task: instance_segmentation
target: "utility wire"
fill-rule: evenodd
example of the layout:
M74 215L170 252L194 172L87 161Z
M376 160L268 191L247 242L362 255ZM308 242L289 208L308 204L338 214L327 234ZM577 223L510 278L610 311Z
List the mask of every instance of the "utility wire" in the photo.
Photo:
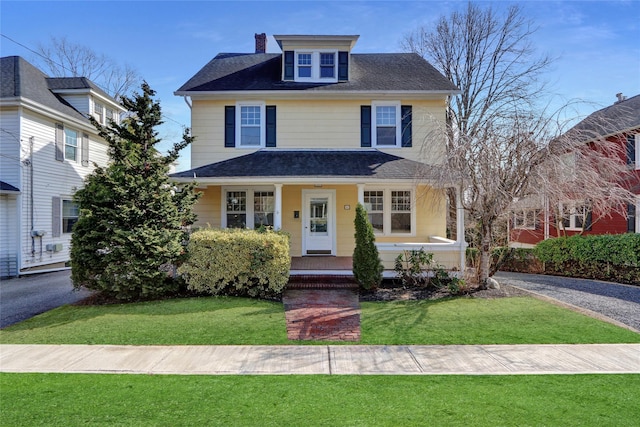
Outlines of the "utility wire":
M4 34L0 33L0 36L39 56L47 61L52 63L73 74L73 71L68 68L62 64L56 62L50 58L31 48L23 44ZM180 126L184 129L189 127L168 116L163 113L162 115L163 119L168 120L175 123ZM92 81L95 84L107 93L109 91L104 87L97 83Z

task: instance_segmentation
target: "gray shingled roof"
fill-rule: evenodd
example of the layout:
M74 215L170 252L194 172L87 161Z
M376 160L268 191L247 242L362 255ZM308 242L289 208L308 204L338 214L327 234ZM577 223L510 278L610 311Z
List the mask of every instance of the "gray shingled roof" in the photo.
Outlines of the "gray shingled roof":
M329 83L307 83L285 82L281 80L282 63L281 54L255 54L225 53L218 55L175 92L179 95L196 92L223 91L249 91L253 90L280 91L300 90L317 92L372 91L417 91L454 92L458 89L422 57L414 53L364 54L351 54L349 82Z
M208 178L300 178L344 178L386 180L410 180L418 178L435 178L437 174L437 166L427 165L376 150L347 151L313 150L272 150L264 149L246 155L181 172L172 174L174 178Z
M51 78L22 58L17 56L0 58L0 95L2 99L18 97L26 98L74 118L88 122L87 118L64 100L61 96L54 94L51 90L62 89L77 89L90 88L106 96L109 96L101 90L86 78L78 77Z
M634 130L640 129L640 95L637 95L599 110L591 114L567 132L565 136L573 137L573 135L585 141L598 137L603 137Z

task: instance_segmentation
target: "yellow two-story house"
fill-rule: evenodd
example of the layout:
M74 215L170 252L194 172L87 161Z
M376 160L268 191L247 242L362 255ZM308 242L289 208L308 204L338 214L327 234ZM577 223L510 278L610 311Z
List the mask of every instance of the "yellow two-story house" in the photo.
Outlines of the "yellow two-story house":
M394 259L402 250L423 248L449 269L461 271L464 267L465 243L460 232L456 241L446 239L446 191L438 172L443 168L445 147L444 124L448 99L457 92L456 87L417 54L359 54L351 52L359 37L355 35L274 35L282 53L266 53L266 34L256 34L256 53L220 53L174 93L184 97L191 108L192 132L196 139L191 148L191 169L171 176L177 181L196 181L203 194L195 208L200 226L257 228L267 226L289 232L292 257L323 256L350 257L354 249L354 220L356 203L362 203L366 208L376 236L376 241L385 269L393 269ZM458 215L457 229L463 230L462 215Z

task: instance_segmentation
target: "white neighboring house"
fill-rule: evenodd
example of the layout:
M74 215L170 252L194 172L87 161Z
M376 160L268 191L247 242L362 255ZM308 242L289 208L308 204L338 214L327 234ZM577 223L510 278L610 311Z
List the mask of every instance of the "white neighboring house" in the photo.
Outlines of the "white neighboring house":
M105 125L109 119L118 122L124 109L94 83L83 77L51 78L19 56L0 58L0 257L0 277L14 276L30 272L64 268L69 259L71 230L78 217L78 210L72 202L73 191L83 185L83 179L95 169L94 163L103 167L108 163L107 146L88 119L89 114Z

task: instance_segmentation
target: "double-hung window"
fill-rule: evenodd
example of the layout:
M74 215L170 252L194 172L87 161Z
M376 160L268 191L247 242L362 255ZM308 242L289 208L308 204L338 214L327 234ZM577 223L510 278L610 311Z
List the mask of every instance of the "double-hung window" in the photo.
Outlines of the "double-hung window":
M222 226L228 228L257 228L270 226L274 226L274 211L275 203L274 192L260 189L246 189L241 190L225 190L225 212L223 216L223 222Z
M262 103L239 103L236 108L236 123L240 124L236 128L236 138L239 147L246 147L250 148L259 147L264 147L265 143L265 105Z
M374 102L372 105L372 122L374 130L372 133L373 147L399 147L401 140L401 130L400 103L390 103Z
M247 228L247 191L226 191L226 228Z
M62 233L71 233L74 225L78 220L79 214L79 209L77 205L70 200L62 200Z
M300 78L312 78L312 53L303 52L305 53L298 53L297 58L297 76Z
M103 105L97 102L94 102L94 114L95 118L100 124L104 124L104 109Z
M412 190L368 190L364 191L364 206L367 211L369 219L373 227L376 234L383 235L395 235L399 234L408 235L415 233L415 213Z
M67 160L77 161L78 149L78 132L72 129L64 128L64 158Z
M367 211L369 220L373 227L375 233L384 233L384 191L364 191L364 205Z
M274 191L254 191L254 228L259 228L263 226L273 226L274 222Z
M324 53L320 52L320 78L335 78L335 56L336 56L334 52L328 53Z
M587 220L588 212L588 208L584 204L578 203L568 203L560 205L560 211L562 216L561 227L566 230L582 230L588 228Z
M538 217L541 211L534 209L525 209L514 212L514 221L513 219L514 228L519 229L528 229L533 230L537 228L538 222Z

